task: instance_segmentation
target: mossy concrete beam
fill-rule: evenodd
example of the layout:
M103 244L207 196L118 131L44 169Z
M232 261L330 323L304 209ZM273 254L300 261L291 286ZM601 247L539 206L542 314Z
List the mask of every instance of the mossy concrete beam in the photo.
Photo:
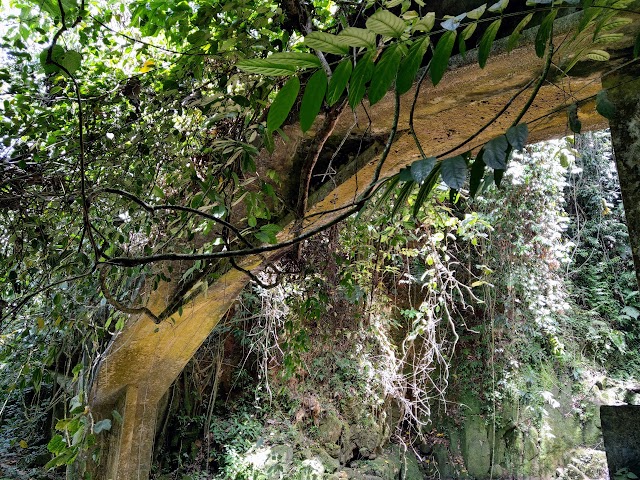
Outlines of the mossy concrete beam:
M132 318L104 355L90 398L91 407L97 417L108 416L115 407L123 414L124 422L110 434L103 471L95 478L123 480L148 478L154 439L155 418L158 402L249 281L244 273L232 269L183 307L182 315L175 315L158 326L146 317ZM438 156L453 148L453 154L476 149L495 136L503 134L519 113L531 92L531 86L515 97L515 94L536 79L543 67L543 61L537 57L530 44L509 53L493 55L484 69L478 68L471 51L466 60L456 59L457 66L448 72L437 87L425 84L416 100L415 117L416 133L427 156ZM543 86L523 121L529 124L531 142L569 134L564 106L580 102L580 117L584 129L606 127L606 121L596 113L592 99L600 88L602 62L594 62L587 73L579 77L555 76ZM349 205L367 188L377 166L383 147L382 143L375 143L345 166L312 196L311 207L302 227L303 232L325 225ZM343 111L333 134L339 142L346 135L378 134L382 139L389 131L393 120L394 96L390 94L372 108ZM403 95L398 134L381 172L381 178L394 174L420 157L409 129L408 117L415 91ZM259 164L290 165L297 144L304 139L297 125L285 128L289 142L278 139L274 155L263 154ZM161 312L169 301L171 287L165 286L152 294L147 307L156 313ZM255 272L275 257L277 252L243 259L242 267ZM279 235L280 241L289 238L298 229L292 222ZM486 129L481 128L506 104L506 111ZM461 143L473 135L473 140L457 148ZM606 64L607 69L616 65L616 61ZM640 177L635 169L636 182Z

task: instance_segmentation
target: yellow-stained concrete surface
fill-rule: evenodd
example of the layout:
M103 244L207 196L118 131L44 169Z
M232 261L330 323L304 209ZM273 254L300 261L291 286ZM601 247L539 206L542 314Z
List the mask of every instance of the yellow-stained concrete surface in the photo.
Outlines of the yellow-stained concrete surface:
M249 281L245 274L232 269L183 308L183 314L174 316L159 325L144 317L132 318L104 355L90 399L93 410L108 415L116 405L124 406L124 423L113 434L105 478L119 479L148 478L158 402ZM462 66L448 72L436 88L425 82L417 101L415 119L416 132L426 154L436 156L456 146L473 134L507 103L512 102L505 114L472 141L456 151L458 153L477 148L495 136L504 133L529 97L531 88L513 100L515 93L540 74L543 64L530 46L507 54L491 57L485 69L480 69L477 64ZM545 84L524 119L531 131L530 142L568 134L566 111L559 107L594 97L600 88L600 72L594 70L592 74L578 78L552 76L553 80ZM333 219L339 212L324 214L322 212L350 204L367 186L377 165L382 145L373 145L366 154L371 158L353 175L338 175L311 208L304 225L304 231L318 227ZM392 93L373 107L360 108L354 113L345 109L333 134L339 138L351 129L351 134L388 133L392 124L394 101ZM420 157L414 141L408 133L408 115L414 95L413 91L403 95L398 135L382 171L382 177L394 174ZM291 133L289 146L278 139L276 153L264 161L289 163L301 136L293 126L286 130ZM587 102L579 108L584 130L605 126L605 121L595 111L593 102ZM244 259L241 264L246 269L255 271L276 254L271 253ZM167 293L160 289L151 295L149 306L156 314L164 309ZM292 223L279 234L280 241L289 238L295 230Z

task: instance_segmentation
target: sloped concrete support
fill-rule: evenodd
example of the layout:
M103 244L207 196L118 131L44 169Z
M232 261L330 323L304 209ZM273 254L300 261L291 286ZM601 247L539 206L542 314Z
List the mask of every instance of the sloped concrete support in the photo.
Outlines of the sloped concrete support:
M123 480L148 478L157 406L161 398L249 281L249 276L232 269L192 296L193 300L183 306L183 315L176 314L158 326L145 317L130 319L124 330L104 354L90 398L91 409L98 419L110 416L114 407L126 418L118 430L110 433L111 443L105 446L106 472L93 477L99 479ZM386 159L379 172L381 179L396 173L402 168L421 158L415 142L409 131L409 113L415 98L415 133L427 155L443 158L470 150L477 151L485 142L504 133L518 115L529 97L532 83L542 71L543 62L529 45L511 52L493 55L483 70L478 68L470 51L464 61L459 58L436 87L425 85L417 98L413 89L401 98L398 133ZM361 107L354 113L346 108L338 119L333 135L337 145L347 137L374 137L373 144L354 158L346 154L339 172L317 190L309 201L310 208L302 224L282 222L285 226L278 236L280 242L291 239L294 235L327 226L365 191L377 172L381 153L393 120L394 94L389 94L366 111ZM602 71L595 71L578 77L558 77L544 84L523 120L528 123L531 142L568 134L566 114L562 107L577 101L581 107L581 119L584 130L604 127L604 119L596 113L591 100L599 89ZM271 156L263 152L257 163L259 168L273 168L280 171L282 177L292 174L291 165L300 144L315 134L313 128L303 136L298 125L284 127L288 141L277 137L275 151ZM278 254L269 252L261 256L242 259L242 268L255 272ZM156 314L162 311L169 300L169 293L156 291L146 305ZM488 127L484 124L506 105L504 113ZM607 65L613 68L626 60L621 56ZM640 183L640 175L636 170L635 181ZM594 68L601 66L603 62L596 62ZM635 215L640 223L640 210ZM564 36L556 44L563 44ZM640 209L640 200L634 203ZM636 185L635 195L640 198Z
M607 90L608 96L615 107L615 114L610 120L611 135L614 150L629 234L629 239L633 255L637 278L640 284L640 81L638 77L640 70L637 66L631 66L614 72L603 79L603 85Z
M119 411L123 420L121 424L117 425L111 435L109 449L111 453L107 460L104 478L109 479L145 479L149 478L153 448L153 442L156 425L157 413L157 403L148 399L149 385L128 385L118 406Z

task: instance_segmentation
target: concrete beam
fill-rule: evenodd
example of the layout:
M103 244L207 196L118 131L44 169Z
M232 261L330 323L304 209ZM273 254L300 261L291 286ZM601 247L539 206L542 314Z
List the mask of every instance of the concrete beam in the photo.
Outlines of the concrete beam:
M155 418L158 402L249 281L246 274L233 270L223 275L205 291L184 307L182 316L175 315L158 326L145 317L133 318L105 353L90 397L91 407L97 416L107 415L118 405L124 418L123 425L111 434L106 470L99 478L118 480L148 477L154 438ZM526 101L531 89L514 99L515 93L536 78L542 70L542 62L528 45L509 54L505 53L491 57L485 69L480 69L477 64L461 61L459 66L448 72L438 87L424 86L417 100L415 118L416 133L427 155L437 156L457 146L473 134L474 140L457 149L453 154L475 149L506 130ZM592 99L600 88L600 63L594 63L590 74L579 77L555 76L543 86L524 119L531 130L530 142L569 134L564 106L577 102L581 103L581 121L585 130L605 127L607 122L596 113ZM341 170L314 194L312 206L303 224L303 232L325 225L339 214L336 209L347 206L366 189L378 163L382 145L375 144ZM348 134L361 135L370 132L384 136L391 127L394 97L390 94L372 108L343 112L334 133L338 140ZM412 90L403 96L398 135L382 171L382 177L394 174L420 157L408 127L408 117L414 94ZM298 144L304 137L297 126L286 127L289 143L277 140L276 153L261 160L271 165L290 165ZM272 253L243 259L242 267L255 271L277 254ZM148 307L157 314L168 302L167 291L159 290L152 294ZM478 131L499 109L508 104L508 108L500 118L485 130ZM279 235L280 240L290 238L295 231L292 222ZM610 69L615 62L605 65Z

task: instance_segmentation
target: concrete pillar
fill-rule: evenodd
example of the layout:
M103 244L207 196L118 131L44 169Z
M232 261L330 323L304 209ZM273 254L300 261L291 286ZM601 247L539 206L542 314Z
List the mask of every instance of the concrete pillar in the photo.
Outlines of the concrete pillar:
M607 89L609 99L615 106L615 114L609 121L613 145L629 233L629 239L637 275L640 284L640 68L636 66L629 66L603 77L603 87Z
M118 405L123 420L121 425L114 424L114 429L109 436L108 455L103 475L106 480L147 480L150 474L155 430L156 426L158 401L156 392L152 392L146 384L140 385L128 385Z

